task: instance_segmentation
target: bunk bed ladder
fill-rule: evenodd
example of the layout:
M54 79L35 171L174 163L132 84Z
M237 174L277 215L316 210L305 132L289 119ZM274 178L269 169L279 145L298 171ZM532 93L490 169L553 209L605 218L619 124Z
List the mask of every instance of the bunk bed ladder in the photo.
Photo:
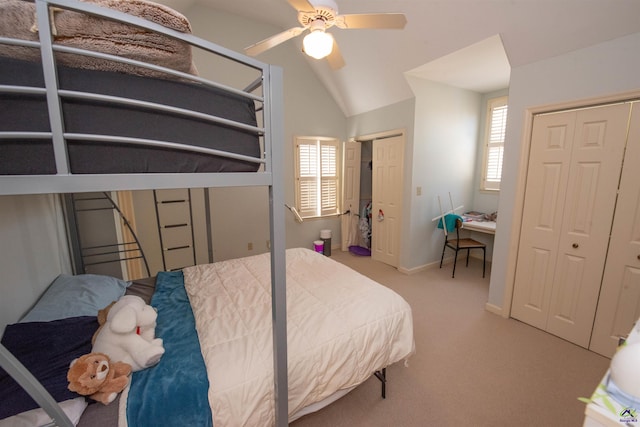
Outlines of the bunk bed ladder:
M92 273L99 274L109 274L131 280L129 268L123 264L141 261L147 278L150 274L148 263L139 240L130 222L117 204L107 192L99 193L74 193L65 195L65 203L68 211L67 220L76 272L84 274ZM119 237L113 217L115 212L125 231L123 236ZM108 224L114 224L114 231L110 234Z
M191 190L187 189L179 190L153 190L158 230L158 235L160 239L163 267L164 271L174 271L196 264L195 241L193 222Z

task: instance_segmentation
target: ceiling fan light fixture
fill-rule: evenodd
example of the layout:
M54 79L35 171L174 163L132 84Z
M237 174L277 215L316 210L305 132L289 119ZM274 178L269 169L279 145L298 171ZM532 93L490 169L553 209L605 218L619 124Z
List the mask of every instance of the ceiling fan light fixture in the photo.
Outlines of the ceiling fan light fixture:
M306 54L316 59L321 59L327 56L332 52L333 46L333 37L322 29L314 30L304 37L303 41L304 51Z

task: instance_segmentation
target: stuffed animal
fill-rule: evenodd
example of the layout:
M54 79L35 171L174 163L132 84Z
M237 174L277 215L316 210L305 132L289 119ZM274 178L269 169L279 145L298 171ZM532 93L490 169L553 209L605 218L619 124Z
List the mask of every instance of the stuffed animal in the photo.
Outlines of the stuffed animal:
M121 362L112 363L107 355L100 353L90 353L73 360L70 365L67 375L68 385L69 390L73 391L91 398L106 405L112 402L116 397L129 383L129 376L131 372L131 365Z
M93 334L92 339L92 345L96 344L95 343L96 338L100 332L107 320L107 316L109 311L111 308L116 302L117 301L114 301L104 308L99 310L97 315L97 319L99 326L95 333Z
M157 314L154 308L144 302L139 296L125 295L113 304L108 311L105 322L95 336L92 352L106 353L112 360L124 362L130 364L134 372L147 368L156 364L164 353L163 340L155 337L155 330Z

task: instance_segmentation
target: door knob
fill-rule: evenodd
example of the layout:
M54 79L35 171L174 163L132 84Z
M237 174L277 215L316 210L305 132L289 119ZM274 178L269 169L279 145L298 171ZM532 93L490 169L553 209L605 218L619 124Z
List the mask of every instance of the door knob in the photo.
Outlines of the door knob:
M574 243L573 242L572 247L577 249L579 246L579 244L578 243Z

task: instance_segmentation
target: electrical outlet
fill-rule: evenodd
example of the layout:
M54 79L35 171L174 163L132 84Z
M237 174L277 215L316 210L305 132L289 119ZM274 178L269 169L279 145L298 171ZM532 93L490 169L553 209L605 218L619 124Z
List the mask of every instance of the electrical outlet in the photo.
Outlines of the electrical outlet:
M419 185L416 189L416 194L417 196L421 196L422 194L422 187L420 186Z
M253 250L253 244L254 243L250 242L248 244L248 249L249 251Z

